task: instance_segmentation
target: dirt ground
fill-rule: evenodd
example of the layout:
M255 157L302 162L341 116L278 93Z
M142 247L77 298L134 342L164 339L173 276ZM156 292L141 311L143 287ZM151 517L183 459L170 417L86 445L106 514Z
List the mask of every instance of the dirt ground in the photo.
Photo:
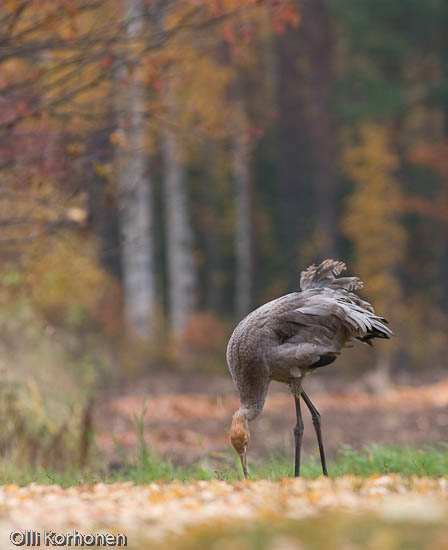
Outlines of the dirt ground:
M104 396L95 412L95 438L98 446L112 464L119 462L115 440L126 453L132 454L137 448L138 442L134 416L141 414L146 402L146 414L144 418L145 437L148 444L176 464L206 464L229 460L229 447L227 433L233 411L239 407L237 394L229 377L207 377L198 374L174 375L159 373ZM365 382L349 383L319 373L306 380L305 389L322 415L322 426L327 454L333 457L343 443L358 449L375 442L393 443L420 446L448 440L448 378L418 380L414 377L401 376L389 389L374 393L367 391L368 386ZM266 457L274 451L292 458L293 448L292 430L295 423L294 401L287 387L272 382L262 414L251 425L250 459ZM313 427L308 412L304 406L305 431L303 444L305 456L316 455L317 449Z

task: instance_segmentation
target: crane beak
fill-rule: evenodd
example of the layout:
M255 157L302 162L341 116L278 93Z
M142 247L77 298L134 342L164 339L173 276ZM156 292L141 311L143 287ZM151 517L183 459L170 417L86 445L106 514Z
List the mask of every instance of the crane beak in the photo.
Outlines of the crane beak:
M247 450L247 446L246 446L243 452L239 455L241 462L243 470L244 476L247 480L248 478L248 474L246 458Z

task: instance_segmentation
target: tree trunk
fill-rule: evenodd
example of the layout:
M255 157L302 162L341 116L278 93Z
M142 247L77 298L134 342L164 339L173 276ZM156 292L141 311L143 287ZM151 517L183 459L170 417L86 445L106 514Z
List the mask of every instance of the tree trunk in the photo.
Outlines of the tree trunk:
M281 248L280 252L281 256L282 272L286 274L285 292L297 289L300 266L303 262L301 254L304 245L310 233L310 224L312 216L312 188L310 184L312 173L311 157L303 94L303 67L306 62L300 24L299 29L288 27L283 34L276 36L277 67L278 140L278 175L279 195L277 215Z
M337 231L337 215L336 133L333 117L333 99L332 44L331 23L326 0L300 0L298 6L301 16L301 24L296 28L290 28L277 38L279 129L279 184L281 188L280 225L284 250L285 271L289 273L288 287L297 286L298 262L315 261L334 254ZM310 240L313 221L317 220L311 256L303 251Z
M109 139L110 128L102 128L92 134L87 143L88 159L84 164L84 178L86 173L91 174L89 178L88 191L89 226L93 233L98 239L100 244L99 257L102 265L117 278L121 278L120 249L120 242L117 206L115 194L107 177L100 175L96 169L97 163L109 165L113 158L113 149Z
M234 188L235 210L235 245L236 267L236 310L238 318L242 318L252 309L253 303L253 245L250 179L250 148L248 140L247 116L242 105L238 102L236 109L236 131L233 137L232 166Z
M142 339L150 334L155 295L153 264L153 248L151 236L151 182L149 177L145 143L144 118L145 105L142 86L135 71L119 70L119 119L118 123L120 146L118 154L118 169L119 215L122 240L122 250L121 259L122 265L125 321L129 331ZM128 45L138 47L137 43L142 35L142 0L123 0L123 9L127 22L125 30Z
M181 157L180 144L175 128L164 127L162 139L162 152L164 164L164 189L166 220L166 233L167 255L169 282L169 305L171 325L175 334L182 333L195 309L196 301L196 275L193 258L192 231L188 211L188 203L184 170ZM172 88L168 92L169 110L174 120L176 110L175 99L175 92Z
M323 257L334 257L337 232L336 216L337 208L336 202L337 196L336 147L337 140L333 116L333 43L330 14L326 0L303 0L301 6L303 25L298 31L303 33L308 60L307 78L308 82L308 117L314 164L314 181L316 189L316 211L318 223L320 252Z
M223 303L222 296L221 269L222 271L221 245L219 231L216 221L220 211L216 185L215 172L216 150L213 142L209 141L205 144L204 151L204 172L203 195L206 206L206 210L204 242L204 247L206 259L204 265L205 293L202 298L206 309L212 312L216 315L222 314L222 307Z
M440 26L440 36L442 37L441 52L442 57L445 61L442 66L443 68L443 79L445 84L448 88L448 37L446 32L444 23L448 18L448 7L445 3L441 3L443 7L441 11ZM442 281L448 280L448 244L445 239L444 251L442 255L440 275ZM442 108L444 124L444 138L448 143L448 98L445 93L444 98L446 100L442 102ZM443 284L444 304L446 309L448 310L448 289L446 284Z

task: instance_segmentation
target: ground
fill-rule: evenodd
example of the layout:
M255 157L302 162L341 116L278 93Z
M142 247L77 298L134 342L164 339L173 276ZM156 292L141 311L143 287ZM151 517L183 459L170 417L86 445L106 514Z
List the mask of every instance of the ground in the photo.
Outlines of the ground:
M134 415L142 412L145 405L147 411L144 418L145 434L148 445L177 464L184 465L218 463L229 458L228 430L232 414L239 404L237 394L229 377L207 377L190 374L183 376L157 375L141 380L125 389L102 398L96 409L96 442L112 464L117 462L116 442L131 456L138 444ZM323 434L328 457L334 457L343 443L358 450L377 442L416 446L445 442L448 431L448 379L426 380L411 377L399 379L396 385L378 393L368 393L365 383L353 383L323 375L316 375L306 380L307 392L321 413ZM278 452L292 459L293 447L292 429L295 423L294 403L287 387L272 382L263 412L251 425L250 460L266 458L273 452ZM317 454L317 448L312 423L304 406L305 431L303 444L305 457Z
M33 485L21 488L15 485L0 486L0 538L3 548L10 547L9 536L12 531L19 531L18 537L28 529L40 532L42 544L45 531L63 536L75 529L80 534L119 533L126 535L128 549L158 549L265 550L329 549L440 550L448 547L448 479L407 478L396 475L376 476L364 479L349 475L335 479L321 478L309 480L287 478L278 482L264 480L227 482L217 480L182 483L135 485L128 483L90 485L63 489L59 486Z
M312 461L304 464L305 479L288 477L292 456L292 427L295 423L293 400L285 387L273 384L261 417L253 424L249 456L253 467L250 480L241 480L233 467L225 469L235 458L229 449L227 432L232 412L239 406L235 391L228 378L196 376L191 373L186 377L165 375L138 380L135 384L104 396L96 404L94 423L96 444L104 454L109 467L105 472L108 483L97 483L102 477L62 478L57 486L50 472L41 472L41 484L31 483L21 487L15 482L0 486L0 549L13 547L9 537L14 530L18 541L28 530L40 533L42 547L53 546L54 537L69 534L125 534L128 548L138 550L321 550L331 549L370 550L445 550L448 543L448 447L441 445L446 436L448 423L448 380L402 380L392 388L370 394L365 387L325 377L310 379L306 389L322 413L325 438L330 458L335 456L342 443L361 448L379 442L418 447L435 445L426 451L392 448L372 449L362 456L353 452L329 464L330 478L319 477L319 465ZM201 479L201 470L179 469L164 482L151 468L154 463L141 461L137 470L122 468L129 458L147 450L138 437L138 425L143 426L147 445L178 464L207 466L207 479ZM305 454L314 455L316 446L312 424L306 416ZM268 458L273 449L285 453L289 462ZM277 460L277 470L263 470L263 462L272 465ZM45 530L49 536L49 544L44 546Z

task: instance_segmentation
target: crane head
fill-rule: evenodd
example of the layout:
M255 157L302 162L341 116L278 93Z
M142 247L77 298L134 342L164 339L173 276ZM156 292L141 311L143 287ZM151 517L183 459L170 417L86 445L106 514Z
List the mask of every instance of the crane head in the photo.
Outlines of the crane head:
M242 464L244 474L247 479L248 476L246 461L247 446L250 439L250 433L248 427L248 421L240 409L234 413L230 430L229 437L232 445L235 449L239 456Z

